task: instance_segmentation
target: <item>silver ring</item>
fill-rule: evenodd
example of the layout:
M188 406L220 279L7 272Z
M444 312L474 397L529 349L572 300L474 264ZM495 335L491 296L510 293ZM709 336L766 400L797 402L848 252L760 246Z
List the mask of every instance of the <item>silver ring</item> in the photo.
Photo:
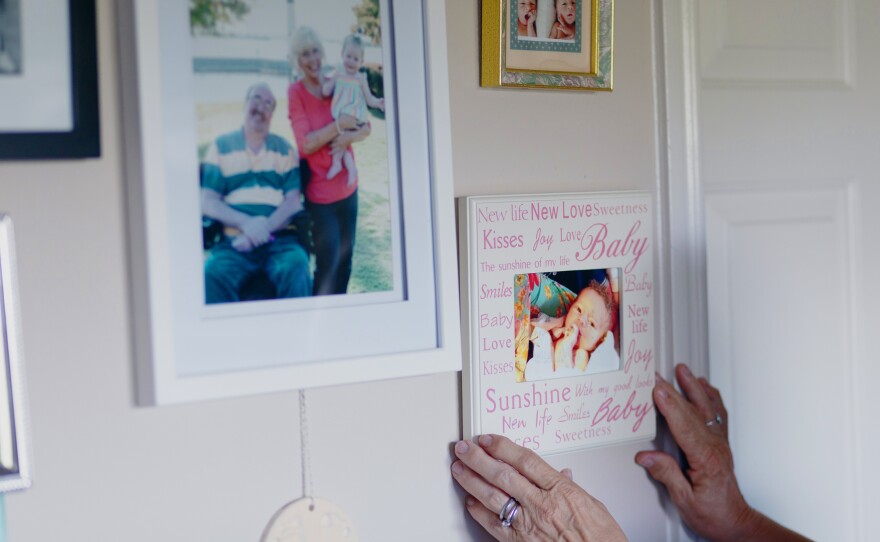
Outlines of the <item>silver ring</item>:
M499 518L503 523L511 512L512 509L519 505L514 497L510 497L501 510L499 514Z
M502 518L501 523L503 528L510 528L517 514L519 509L519 503L514 500L514 503L504 518Z
M706 424L707 427L711 427L711 426L716 424L721 425L723 425L723 419L720 414L716 413L716 417L707 421Z

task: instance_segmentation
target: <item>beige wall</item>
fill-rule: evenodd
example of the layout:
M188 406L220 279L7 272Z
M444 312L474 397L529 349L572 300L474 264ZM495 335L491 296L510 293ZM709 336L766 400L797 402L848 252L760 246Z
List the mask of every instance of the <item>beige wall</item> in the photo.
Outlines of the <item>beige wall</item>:
M113 3L98 0L103 158L76 162L6 163L0 166L0 210L13 214L17 235L24 334L33 439L34 488L6 497L9 539L14 542L53 540L197 541L254 541L277 508L300 494L298 404L295 392L161 408L135 408L134 403L119 88ZM447 0L455 195L613 189L654 189L656 183L651 4L646 0L616 3L614 93L573 93L479 89L478 1ZM334 501L350 515L363 541L412 540L441 542L479 538L465 515L448 473L449 445L460 435L460 395L457 373L309 391L314 493ZM576 480L594 492L618 517L633 540L658 540L666 524L656 491L631 459L639 444L553 458L554 465L573 467Z

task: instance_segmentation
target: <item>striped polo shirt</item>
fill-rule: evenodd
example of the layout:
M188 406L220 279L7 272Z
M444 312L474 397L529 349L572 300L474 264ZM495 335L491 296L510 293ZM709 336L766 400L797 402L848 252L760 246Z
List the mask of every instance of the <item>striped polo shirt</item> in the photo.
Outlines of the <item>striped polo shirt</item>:
M268 216L281 204L287 192L300 189L299 159L297 153L285 139L274 134L268 134L264 147L256 154L247 148L243 128L219 137L211 144L204 158L201 184L203 188L211 189L222 195L225 202L234 209L253 216L261 215Z

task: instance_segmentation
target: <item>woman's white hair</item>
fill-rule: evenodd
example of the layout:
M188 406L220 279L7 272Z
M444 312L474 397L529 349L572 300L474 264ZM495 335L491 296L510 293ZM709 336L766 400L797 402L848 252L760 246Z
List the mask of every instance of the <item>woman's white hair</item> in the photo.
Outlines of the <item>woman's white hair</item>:
M326 55L321 40L315 31L311 27L301 26L295 30L290 42L291 62L293 66L298 68L298 61L300 56L306 49L317 48L320 52L323 59Z

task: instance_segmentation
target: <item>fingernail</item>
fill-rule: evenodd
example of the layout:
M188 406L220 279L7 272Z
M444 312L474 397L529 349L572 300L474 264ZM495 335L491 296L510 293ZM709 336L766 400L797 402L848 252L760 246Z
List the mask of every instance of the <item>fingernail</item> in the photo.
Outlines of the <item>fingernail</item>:
M455 446L455 450L457 454L461 455L466 454L469 448L467 441L463 440L458 442Z
M687 365L683 365L682 368L682 370L685 375L690 377L693 376L688 366Z
M452 464L452 472L457 475L460 475L464 470L463 466L460 461L456 461L456 462Z
M649 456L645 457L638 461L639 465L646 469L651 468L654 464L654 459Z
M665 390L661 388L655 388L657 394L660 398L664 400L668 398L668 392Z
M473 497L469 496L468 496L465 501L467 506L470 507L474 506L476 504L476 500Z
M665 381L665 379L661 376L659 372L655 372L655 379L659 381Z
M493 441L493 440L492 436L488 435L481 435L478 440L480 445L486 447L491 446Z

